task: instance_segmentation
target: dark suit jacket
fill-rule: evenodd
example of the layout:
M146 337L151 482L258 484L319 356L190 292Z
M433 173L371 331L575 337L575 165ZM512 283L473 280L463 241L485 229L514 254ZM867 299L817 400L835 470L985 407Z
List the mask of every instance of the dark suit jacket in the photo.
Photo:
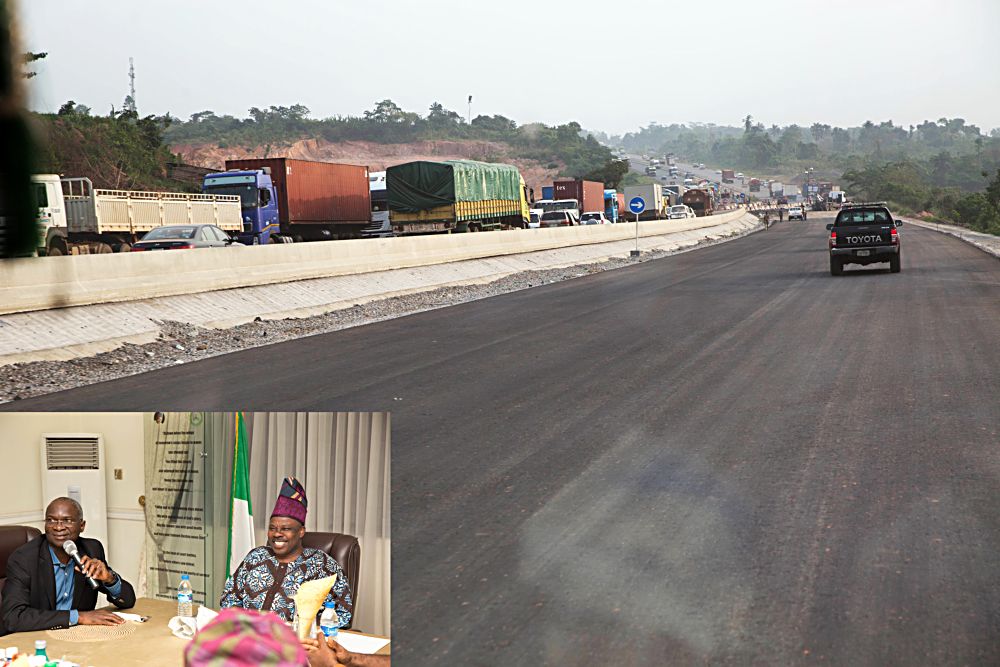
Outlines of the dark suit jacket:
M0 607L0 635L9 633L64 628L69 626L70 612L56 610L55 597L55 580L52 560L46 536L42 534L20 547L11 554L7 563L7 579ZM72 608L81 611L95 610L98 592L103 592L111 603L122 609L133 607L136 599L133 586L123 579L120 596L115 599L103 584L96 591L90 588L85 576L78 572L74 572L74 588ZM106 562L104 548L98 540L81 537L75 540L80 554Z

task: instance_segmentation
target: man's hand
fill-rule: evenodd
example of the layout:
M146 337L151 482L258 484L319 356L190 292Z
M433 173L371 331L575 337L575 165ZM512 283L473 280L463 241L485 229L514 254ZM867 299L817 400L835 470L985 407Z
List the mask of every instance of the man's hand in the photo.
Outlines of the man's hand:
M335 641L328 642L322 632L318 631L315 638L305 638L301 642L307 653L310 667L339 667L351 665L351 654Z
M110 585L114 584L115 578L102 561L86 556L82 556L83 569L78 565L75 569L103 584Z
M103 625L108 626L121 624L125 622L121 617L108 610L95 610L91 611L80 611L78 617L78 625Z

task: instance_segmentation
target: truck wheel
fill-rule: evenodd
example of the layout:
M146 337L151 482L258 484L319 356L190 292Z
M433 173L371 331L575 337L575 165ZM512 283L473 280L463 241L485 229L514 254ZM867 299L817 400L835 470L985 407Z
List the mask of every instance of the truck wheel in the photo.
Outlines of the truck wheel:
M124 242L117 245L114 249L115 252L120 253L127 253L131 252L131 246L128 242Z
M109 254L113 252L112 248L109 244L105 243L99 243L95 245L94 250L96 254Z
M62 256L68 254L68 249L65 241L62 237L53 238L50 243L47 254L50 256Z
M897 254L890 258L890 273L899 273L901 270L901 254Z
M838 258L831 256L830 261L830 269L831 275L836 276L841 276L843 273L843 262Z
M470 223L468 227L468 231L471 232L478 232L482 231L481 226L479 223Z

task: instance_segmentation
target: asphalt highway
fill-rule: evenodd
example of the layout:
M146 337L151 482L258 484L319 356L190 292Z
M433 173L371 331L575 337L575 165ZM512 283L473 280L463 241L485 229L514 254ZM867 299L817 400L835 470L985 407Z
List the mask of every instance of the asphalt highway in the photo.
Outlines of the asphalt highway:
M1000 262L958 240L912 226L903 226L903 272L890 275L887 265L848 268L843 278L829 276L824 219L783 224L740 240L623 269L349 330L266 347L3 406L9 410L391 410L393 414L393 655L405 665L829 664L841 665L1000 664Z

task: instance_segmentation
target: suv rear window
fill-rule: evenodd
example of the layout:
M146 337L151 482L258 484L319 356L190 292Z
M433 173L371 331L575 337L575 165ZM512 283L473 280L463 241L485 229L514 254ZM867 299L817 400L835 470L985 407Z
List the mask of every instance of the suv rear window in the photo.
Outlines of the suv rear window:
M838 214L835 225L854 225L877 224L887 224L892 221L889 212L885 209L853 209L843 210Z
M550 211L552 212L547 212L542 215L541 220L560 220L564 219L569 215L564 211Z

